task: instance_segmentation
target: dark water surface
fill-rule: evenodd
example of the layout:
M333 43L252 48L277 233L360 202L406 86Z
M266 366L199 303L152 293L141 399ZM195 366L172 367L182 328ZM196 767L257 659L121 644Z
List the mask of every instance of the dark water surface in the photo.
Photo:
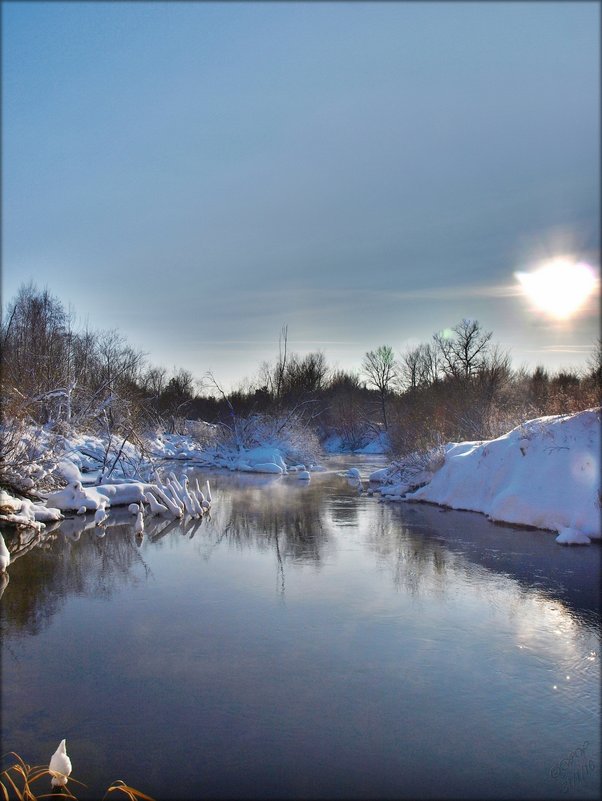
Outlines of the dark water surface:
M158 798L596 798L600 792L600 545L568 549L557 546L551 533L492 525L482 516L411 504L385 504L363 494L335 472L314 475L308 485L299 479L211 473L214 502L210 519L183 524L148 518L145 539L137 546L131 514L114 510L103 538L89 520L64 521L47 546L34 548L15 560L0 604L2 639L2 751L18 750L31 764L44 763L65 736L75 775L89 788L72 787L79 798L96 798L117 777ZM332 468L358 464L366 475L379 457L330 460Z

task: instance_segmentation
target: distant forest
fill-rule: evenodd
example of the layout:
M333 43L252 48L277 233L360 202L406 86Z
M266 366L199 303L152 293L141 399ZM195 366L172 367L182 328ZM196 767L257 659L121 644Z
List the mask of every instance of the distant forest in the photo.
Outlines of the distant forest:
M302 356L289 350L287 326L280 331L279 346L273 361L260 364L255 377L233 391L225 392L211 374L195 377L187 370L154 366L117 331L75 327L74 316L50 290L23 284L6 308L0 328L2 352L2 420L20 420L52 427L111 432L127 436L152 428L175 432L184 431L186 419L222 423L255 415L286 416L290 411L310 424L321 439L336 433L348 448L360 447L380 432L387 432L393 455L402 455L447 441L494 438L527 419L539 416L574 412L599 405L602 374L601 342L594 343L586 368L549 373L544 367L513 369L509 355L476 320L462 320L446 335L435 333L431 340L397 355L390 344L365 353L356 372L332 369L321 351Z

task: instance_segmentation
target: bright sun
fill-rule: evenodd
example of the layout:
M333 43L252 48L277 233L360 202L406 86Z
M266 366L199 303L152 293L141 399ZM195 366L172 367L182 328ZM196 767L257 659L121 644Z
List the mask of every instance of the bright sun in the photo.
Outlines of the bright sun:
M522 291L538 309L560 320L567 319L576 313L593 293L599 283L593 268L583 263L576 263L564 258L557 258L545 264L533 272L516 272L515 275L521 286Z

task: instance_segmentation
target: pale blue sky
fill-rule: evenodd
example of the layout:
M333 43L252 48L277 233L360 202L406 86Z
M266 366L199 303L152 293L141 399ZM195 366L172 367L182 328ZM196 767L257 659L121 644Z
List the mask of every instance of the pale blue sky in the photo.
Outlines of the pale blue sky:
M599 265L599 7L597 3L4 3L3 8L3 296L5 303L24 280L46 285L95 327L118 327L156 363L188 367L199 377L210 368L225 385L255 373L260 361L275 356L281 325L288 323L290 347L301 352L322 348L331 364L358 368L364 351L385 342L400 350L465 317L477 317L513 355L514 364L580 365L598 332L597 311L566 324L552 324L530 313L524 300L489 288L512 285L514 271L527 269L539 258L565 251Z

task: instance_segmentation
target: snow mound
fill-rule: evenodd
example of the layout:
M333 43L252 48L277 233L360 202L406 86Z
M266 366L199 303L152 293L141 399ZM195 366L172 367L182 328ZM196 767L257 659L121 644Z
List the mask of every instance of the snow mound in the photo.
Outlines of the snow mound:
M583 533L567 527L562 529L556 538L556 542L569 545L578 544L578 545L585 544L590 544L591 541L589 537Z
M392 470L388 467L384 467L376 470L370 474L369 479L372 482L381 482L387 480Z
M265 473L282 474L284 469L272 461L267 463L261 463L249 466L253 472L261 473Z
M286 472L286 466L281 452L278 448L268 447L256 447L249 450L245 450L244 455L244 461L259 472L259 466L273 465L279 467L281 472Z
M273 474L278 475L291 473L312 472L323 472L327 469L320 464L312 463L308 465L300 464L294 464L287 466L282 448L269 445L263 445L248 449L241 448L227 455L220 460L215 460L216 466L223 466L233 471Z
M559 542L585 542L585 538L600 538L600 408L574 414L537 418L521 425L497 439L479 442L451 443L445 447L445 462L426 485L407 495L406 499L426 501L453 508L481 512L496 521L548 529L560 532Z

